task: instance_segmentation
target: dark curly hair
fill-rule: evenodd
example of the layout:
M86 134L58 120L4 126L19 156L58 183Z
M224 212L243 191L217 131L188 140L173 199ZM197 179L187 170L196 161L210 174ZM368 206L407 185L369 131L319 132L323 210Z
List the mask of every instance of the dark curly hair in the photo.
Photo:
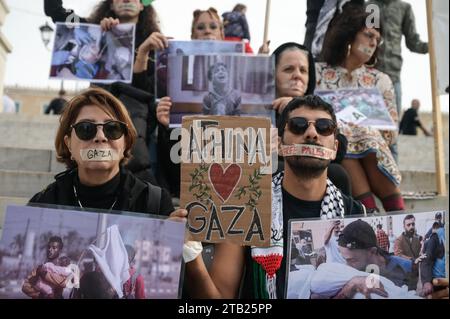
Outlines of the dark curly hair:
M160 32L157 22L157 15L152 5L144 6L144 10L140 12L138 22L136 27L136 31L144 40L154 32ZM112 9L111 10L113 0L104 0L98 4L91 15L88 20L90 23L99 24L105 18L118 18Z
M348 47L354 42L358 32L362 31L366 26L366 22L370 15L363 6L354 5L350 6L346 6L343 12L334 19L325 37L320 60L323 61L332 66L337 66L342 65L346 58L348 53ZM378 46L371 59L366 63L369 65L375 64L380 49ZM373 28L383 34L381 23L378 28Z

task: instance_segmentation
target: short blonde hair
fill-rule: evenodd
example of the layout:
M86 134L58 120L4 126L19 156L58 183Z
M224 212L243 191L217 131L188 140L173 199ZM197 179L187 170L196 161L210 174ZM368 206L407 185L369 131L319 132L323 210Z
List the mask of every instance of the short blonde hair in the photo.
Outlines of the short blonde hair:
M198 20L202 14L207 13L209 14L211 18L215 19L219 23L219 27L222 35L222 39L224 36L224 30L223 23L216 9L212 7L210 7L210 8L206 10L202 10L198 9L193 12L193 19L191 29L191 37L192 39L194 34L195 28L196 23L197 25Z
M70 100L60 118L60 125L58 129L55 141L55 147L57 155L57 161L65 164L68 169L77 167L77 163L72 159L70 151L64 141L65 136L71 136L72 129L71 127L75 122L82 108L88 105L94 105L98 107L114 119L123 122L127 125L127 129L125 133L125 144L124 157L119 164L125 164L131 159L131 150L137 138L137 133L126 108L120 100L104 89L93 87L82 92Z

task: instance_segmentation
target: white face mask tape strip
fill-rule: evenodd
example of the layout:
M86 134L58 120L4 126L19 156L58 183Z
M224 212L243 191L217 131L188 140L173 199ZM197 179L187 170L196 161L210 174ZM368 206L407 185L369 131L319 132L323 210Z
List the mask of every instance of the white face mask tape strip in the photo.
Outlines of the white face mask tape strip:
M365 54L369 57L372 57L375 52L376 48L372 48L364 45L360 45L358 48L359 51Z
M81 149L80 152L81 159L84 161L118 161L120 158L119 154L116 150L112 149Z
M327 160L334 160L336 157L336 151L326 148L320 146L303 144L294 144L292 145L285 145L281 146L281 152L284 157L296 156L300 156L309 157Z

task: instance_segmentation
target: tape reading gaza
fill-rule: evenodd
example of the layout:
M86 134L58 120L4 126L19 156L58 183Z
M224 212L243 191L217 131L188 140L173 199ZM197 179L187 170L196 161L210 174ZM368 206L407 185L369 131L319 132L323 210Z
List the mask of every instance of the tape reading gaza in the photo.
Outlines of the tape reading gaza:
M284 157L295 156L302 156L315 158L327 160L334 160L336 156L336 151L326 148L314 145L298 144L292 145L285 145L281 146L281 152Z
M119 155L117 151L112 149L83 149L81 150L80 151L80 155L83 161L117 161L120 159Z

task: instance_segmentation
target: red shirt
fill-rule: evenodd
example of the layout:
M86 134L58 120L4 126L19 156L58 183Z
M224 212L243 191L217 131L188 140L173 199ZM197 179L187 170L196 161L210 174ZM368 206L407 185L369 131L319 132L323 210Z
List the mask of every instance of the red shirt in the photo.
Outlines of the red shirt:
M386 233L381 229L377 229L376 235L378 246L385 251L388 252L390 244L389 243L389 239Z
M144 280L143 276L139 274L140 275L134 276L137 270L133 267L130 267L129 271L130 275L130 279L129 279L124 283L123 288L124 298L131 297L134 293L134 299L144 299L146 298L145 291L145 287Z

